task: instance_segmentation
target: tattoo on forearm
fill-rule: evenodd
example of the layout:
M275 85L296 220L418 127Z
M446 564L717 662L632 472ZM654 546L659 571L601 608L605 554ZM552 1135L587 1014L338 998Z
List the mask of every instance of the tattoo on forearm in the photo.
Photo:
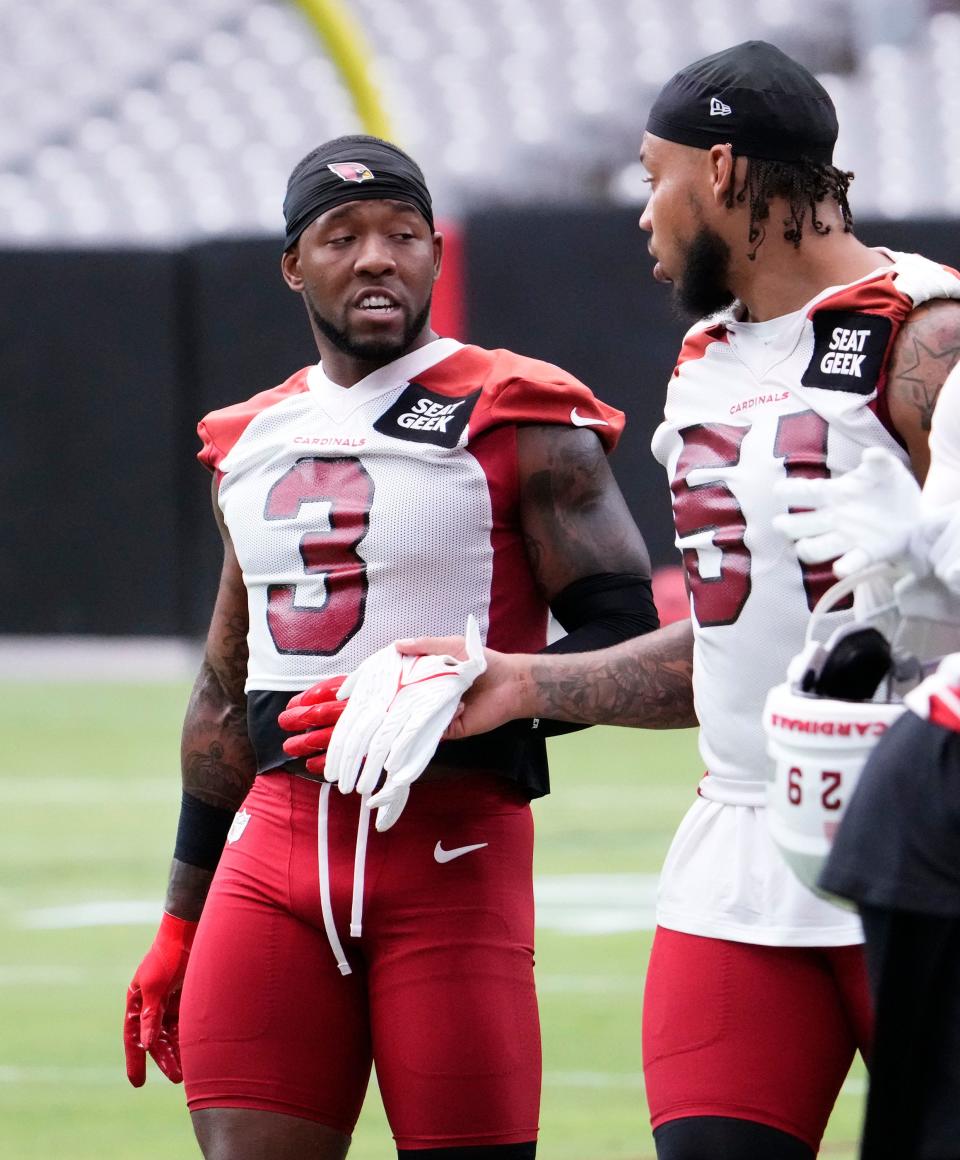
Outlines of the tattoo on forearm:
M642 638L594 655L571 657L552 657L535 660L531 666L531 677L536 686L537 702L543 706L545 716L588 723L601 723L650 728L678 728L696 725L692 689L692 662L689 637L676 632L663 632L652 648L653 636Z
M245 626L241 618L229 622L221 640L223 646L214 663L208 656L203 663L192 693L185 718L181 751L182 781L186 791L210 804L229 809L238 808L252 784L255 773L255 759L247 731L246 700L243 690L247 661Z
M183 786L186 791L212 804L226 808L235 808L239 806L252 783L248 767L242 768L229 762L226 757L224 745L217 741L212 741L205 753L197 750L185 752L183 760Z
M226 619L222 644L222 653L219 664L222 679L228 688L242 696L243 687L246 679L249 656L247 641L247 623L245 617L235 615Z

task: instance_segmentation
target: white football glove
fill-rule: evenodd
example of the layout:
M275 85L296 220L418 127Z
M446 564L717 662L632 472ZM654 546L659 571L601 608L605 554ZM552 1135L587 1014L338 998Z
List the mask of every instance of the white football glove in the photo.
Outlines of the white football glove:
M345 679L337 694L339 701L348 698L347 705L336 724L329 742L324 776L327 781L337 782L341 792L350 793L356 788L358 776L372 736L400 687L403 657L391 643L370 656Z
M798 557L805 563L821 563L836 558L833 571L841 579L873 563L906 559L911 570L923 572L928 570L927 562L913 559L913 538L921 519L920 488L913 476L893 454L882 448L874 447L865 449L859 466L841 476L828 479L791 478L777 483L775 492L789 507L808 508L812 510L783 513L774 517L773 526L794 541Z
M926 548L926 555L938 578L954 596L960 597L960 500L949 505L926 512L917 537L918 545Z
M392 645L368 658L344 683L337 696L349 701L333 732L327 755L325 777L337 781L342 792L356 791L369 796L365 807L378 810L376 828L382 832L395 823L409 796L409 786L426 768L464 693L487 667L476 619L469 616L465 633L468 660L461 662L450 656L401 656ZM387 775L379 792L373 793L384 770Z

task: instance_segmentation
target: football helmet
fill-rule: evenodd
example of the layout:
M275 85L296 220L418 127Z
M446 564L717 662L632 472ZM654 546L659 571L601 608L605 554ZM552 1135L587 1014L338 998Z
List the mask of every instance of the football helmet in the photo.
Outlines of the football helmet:
M875 565L843 580L827 591L810 616L805 647L789 666L787 680L769 691L763 714L768 753L774 765L767 789L767 816L771 836L794 873L809 889L841 906L850 905L820 890L816 883L843 815L872 747L906 708L895 691L897 663L891 642L881 630L863 620L851 620L831 632L824 643L817 639L826 615L860 583L883 581L888 571L885 565Z

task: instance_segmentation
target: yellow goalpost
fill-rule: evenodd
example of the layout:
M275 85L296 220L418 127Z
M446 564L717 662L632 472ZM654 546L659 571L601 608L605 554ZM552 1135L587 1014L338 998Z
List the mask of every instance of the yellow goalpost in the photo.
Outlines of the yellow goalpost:
M341 0L295 0L319 35L351 96L365 133L392 140L388 115L371 74L372 52L367 43L363 30L350 13L347 4Z

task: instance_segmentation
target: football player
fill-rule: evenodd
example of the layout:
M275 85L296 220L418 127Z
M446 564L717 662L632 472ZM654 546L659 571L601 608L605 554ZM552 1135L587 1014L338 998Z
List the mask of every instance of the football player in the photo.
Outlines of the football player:
M448 735L461 737L490 729L519 714L662 729L698 724L706 772L667 856L660 882L658 920L645 991L643 1041L646 1088L659 1160L811 1160L856 1049L869 1042L871 1014L859 919L806 890L789 869L769 836L764 807L769 763L760 719L764 700L802 644L809 613L833 578L829 565L801 563L772 525L782 506L774 486L785 478L834 476L856 468L865 447L883 447L923 479L928 465L927 432L937 393L960 352L960 281L953 272L923 258L867 247L854 236L847 193L851 175L832 164L838 123L831 99L810 73L770 44L752 41L696 61L667 82L650 111L641 152L652 192L641 218L659 282L672 283L680 304L705 317L688 332L680 351L652 449L666 469L693 617L591 656L539 657L486 654L487 668L470 689ZM463 649L455 640L401 642L409 653Z
M353 136L327 142L295 167L287 189L282 277L305 305L321 360L251 399L210 414L200 423L201 460L213 474L214 511L224 542L223 571L203 662L184 724L182 808L163 921L128 991L125 1036L129 1079L142 1085L148 1052L172 1081L182 1077L202 1153L217 1160L341 1159L347 1151L373 1063L400 1157L439 1160L529 1160L535 1155L540 1087L540 1040L534 983L531 800L548 792L543 720L527 721L490 737L443 747L404 803L381 808L374 828L366 799L333 791L322 779L322 743L287 754L277 717L295 691L350 671L402 632L453 631L473 616L479 637L503 649L591 649L656 627L646 550L605 461L622 428L622 415L561 369L510 352L460 344L431 330L430 302L444 247L421 170L401 149L373 137ZM341 706L327 697L314 706L327 731ZM547 647L551 611L569 635Z

